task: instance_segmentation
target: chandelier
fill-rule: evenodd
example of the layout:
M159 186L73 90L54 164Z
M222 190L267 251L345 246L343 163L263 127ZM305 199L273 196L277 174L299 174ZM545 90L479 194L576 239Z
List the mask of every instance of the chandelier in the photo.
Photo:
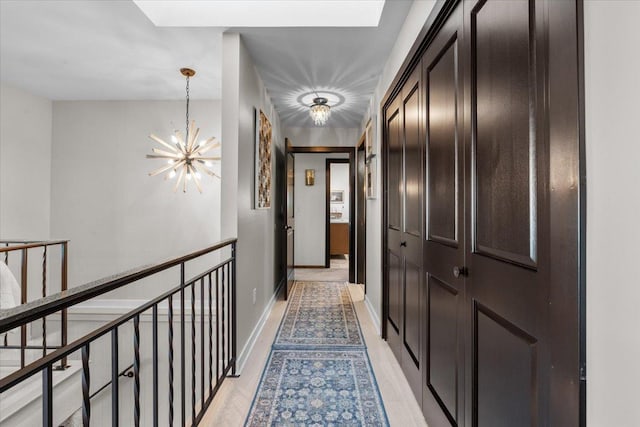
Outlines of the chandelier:
M330 116L331 111L326 98L320 97L319 96L313 99L313 103L310 107L310 115L314 122L315 126L321 126L325 125Z
M179 70L186 79L186 127L184 136L177 129L171 137L171 144L153 134L149 135L151 139L161 145L163 149L155 148L151 149L154 154L148 154L146 158L166 160L167 164L149 173L149 177L165 173L165 180L178 177L172 191L176 192L182 182L183 193L187 191L187 183L192 180L198 190L202 194L202 188L201 184L202 174L206 174L220 179L220 176L211 170L213 163L221 160L220 156L203 155L211 150L220 147L220 143L213 137L198 142L200 129L195 127L195 121L189 122L189 79L195 75L195 71L188 68L183 68Z

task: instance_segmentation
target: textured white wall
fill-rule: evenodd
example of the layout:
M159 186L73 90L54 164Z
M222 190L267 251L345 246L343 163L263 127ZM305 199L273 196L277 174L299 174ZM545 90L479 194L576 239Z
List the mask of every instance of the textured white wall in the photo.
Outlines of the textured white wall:
M284 140L280 132L279 118L273 107L250 56L239 35L235 33L224 33L223 38L223 79L222 122L223 156L226 160L223 164L223 179L222 198L223 202L222 237L238 236L237 293L238 314L237 321L238 352L242 351L274 293L277 285L274 280L275 234L275 218L278 209L273 203L271 209L253 210L254 138L254 109L259 108L267 115L272 125L273 150L284 150ZM272 196L275 191L276 174L274 153L272 163ZM252 297L254 288L256 293L255 304Z
M22 90L3 84L0 87L0 239L48 239L50 235L50 204L51 190L50 186L52 129L52 101L33 95Z
M393 48L387 60L374 94L370 101L370 107L358 135L361 135L368 119L372 120L374 135L374 152L378 153L381 142L380 103L421 30L435 4L435 0L415 0L399 33ZM381 250L382 204L381 198L382 184L381 164L378 158L378 169L377 178L378 198L367 200L366 247L367 254L366 275L366 296L377 317L381 319L382 307L382 254Z
M158 261L211 245L220 239L220 181L204 176L204 193L200 195L193 184L186 193L172 191L172 185L161 177L149 177L147 173L162 165L162 161L153 161L145 158L157 144L148 139L150 132L167 139L173 130L184 127L185 104L181 101L67 101L54 103L53 128L51 234L57 238L70 239L69 279L72 286L141 265ZM190 116L200 128L202 137L220 136L220 101L196 101L191 103ZM144 286L122 291L119 296L123 298L139 298L145 288L157 294L154 282ZM176 284L171 281L162 285Z
M631 1L591 1L584 1L585 31L585 66L587 194L587 424L591 426L609 426L630 427L640 425L640 407L637 402L640 379L640 345L638 303L640 299L640 281L633 269L640 258L640 228L638 221L640 206L640 193L637 186L640 181L640 141L637 124L640 113L640 86L637 81L640 74L640 57L636 54L640 41L640 31L637 22L640 17L640 3Z
M348 154L322 154L296 153L295 158L294 194L295 218L295 242L294 246L295 264L302 266L325 266L326 190L326 158L348 158ZM315 169L315 186L305 186L305 169Z

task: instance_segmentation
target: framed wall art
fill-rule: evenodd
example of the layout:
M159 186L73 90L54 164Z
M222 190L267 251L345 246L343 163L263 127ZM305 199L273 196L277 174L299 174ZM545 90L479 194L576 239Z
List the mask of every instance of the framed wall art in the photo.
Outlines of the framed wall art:
M377 199L377 170L376 172L377 161L375 157L374 157L369 159L369 160L365 165L366 189L366 195L367 199Z
M260 109L255 109L255 122L256 126L255 139L255 162L254 185L254 209L269 209L271 206L271 191L272 169L272 127L266 115Z
M333 203L344 203L344 190L331 190L330 195L330 202Z

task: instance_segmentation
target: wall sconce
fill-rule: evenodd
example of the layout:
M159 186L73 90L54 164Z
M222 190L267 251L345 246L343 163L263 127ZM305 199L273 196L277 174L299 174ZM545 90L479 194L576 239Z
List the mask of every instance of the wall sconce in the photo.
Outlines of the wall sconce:
M306 186L313 186L315 182L315 170L313 169L306 169L305 172L305 182Z

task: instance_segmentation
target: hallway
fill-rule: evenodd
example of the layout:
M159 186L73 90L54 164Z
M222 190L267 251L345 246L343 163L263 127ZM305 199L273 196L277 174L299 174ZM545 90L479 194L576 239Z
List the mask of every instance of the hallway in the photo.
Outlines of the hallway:
M348 288L360 325L373 371L377 382L390 425L395 426L426 426L419 406L412 395L408 384L397 362L387 344L379 336L364 301L364 295L362 286L349 283ZM249 412L261 375L266 363L280 323L284 315L287 303L280 297L276 302L250 355L238 378L230 378L224 383L202 422L204 426L222 425L227 426L242 426ZM339 268L340 260L329 269L295 269L296 281L303 277L307 278L312 277L316 283L328 282L340 274L348 273L348 269Z

